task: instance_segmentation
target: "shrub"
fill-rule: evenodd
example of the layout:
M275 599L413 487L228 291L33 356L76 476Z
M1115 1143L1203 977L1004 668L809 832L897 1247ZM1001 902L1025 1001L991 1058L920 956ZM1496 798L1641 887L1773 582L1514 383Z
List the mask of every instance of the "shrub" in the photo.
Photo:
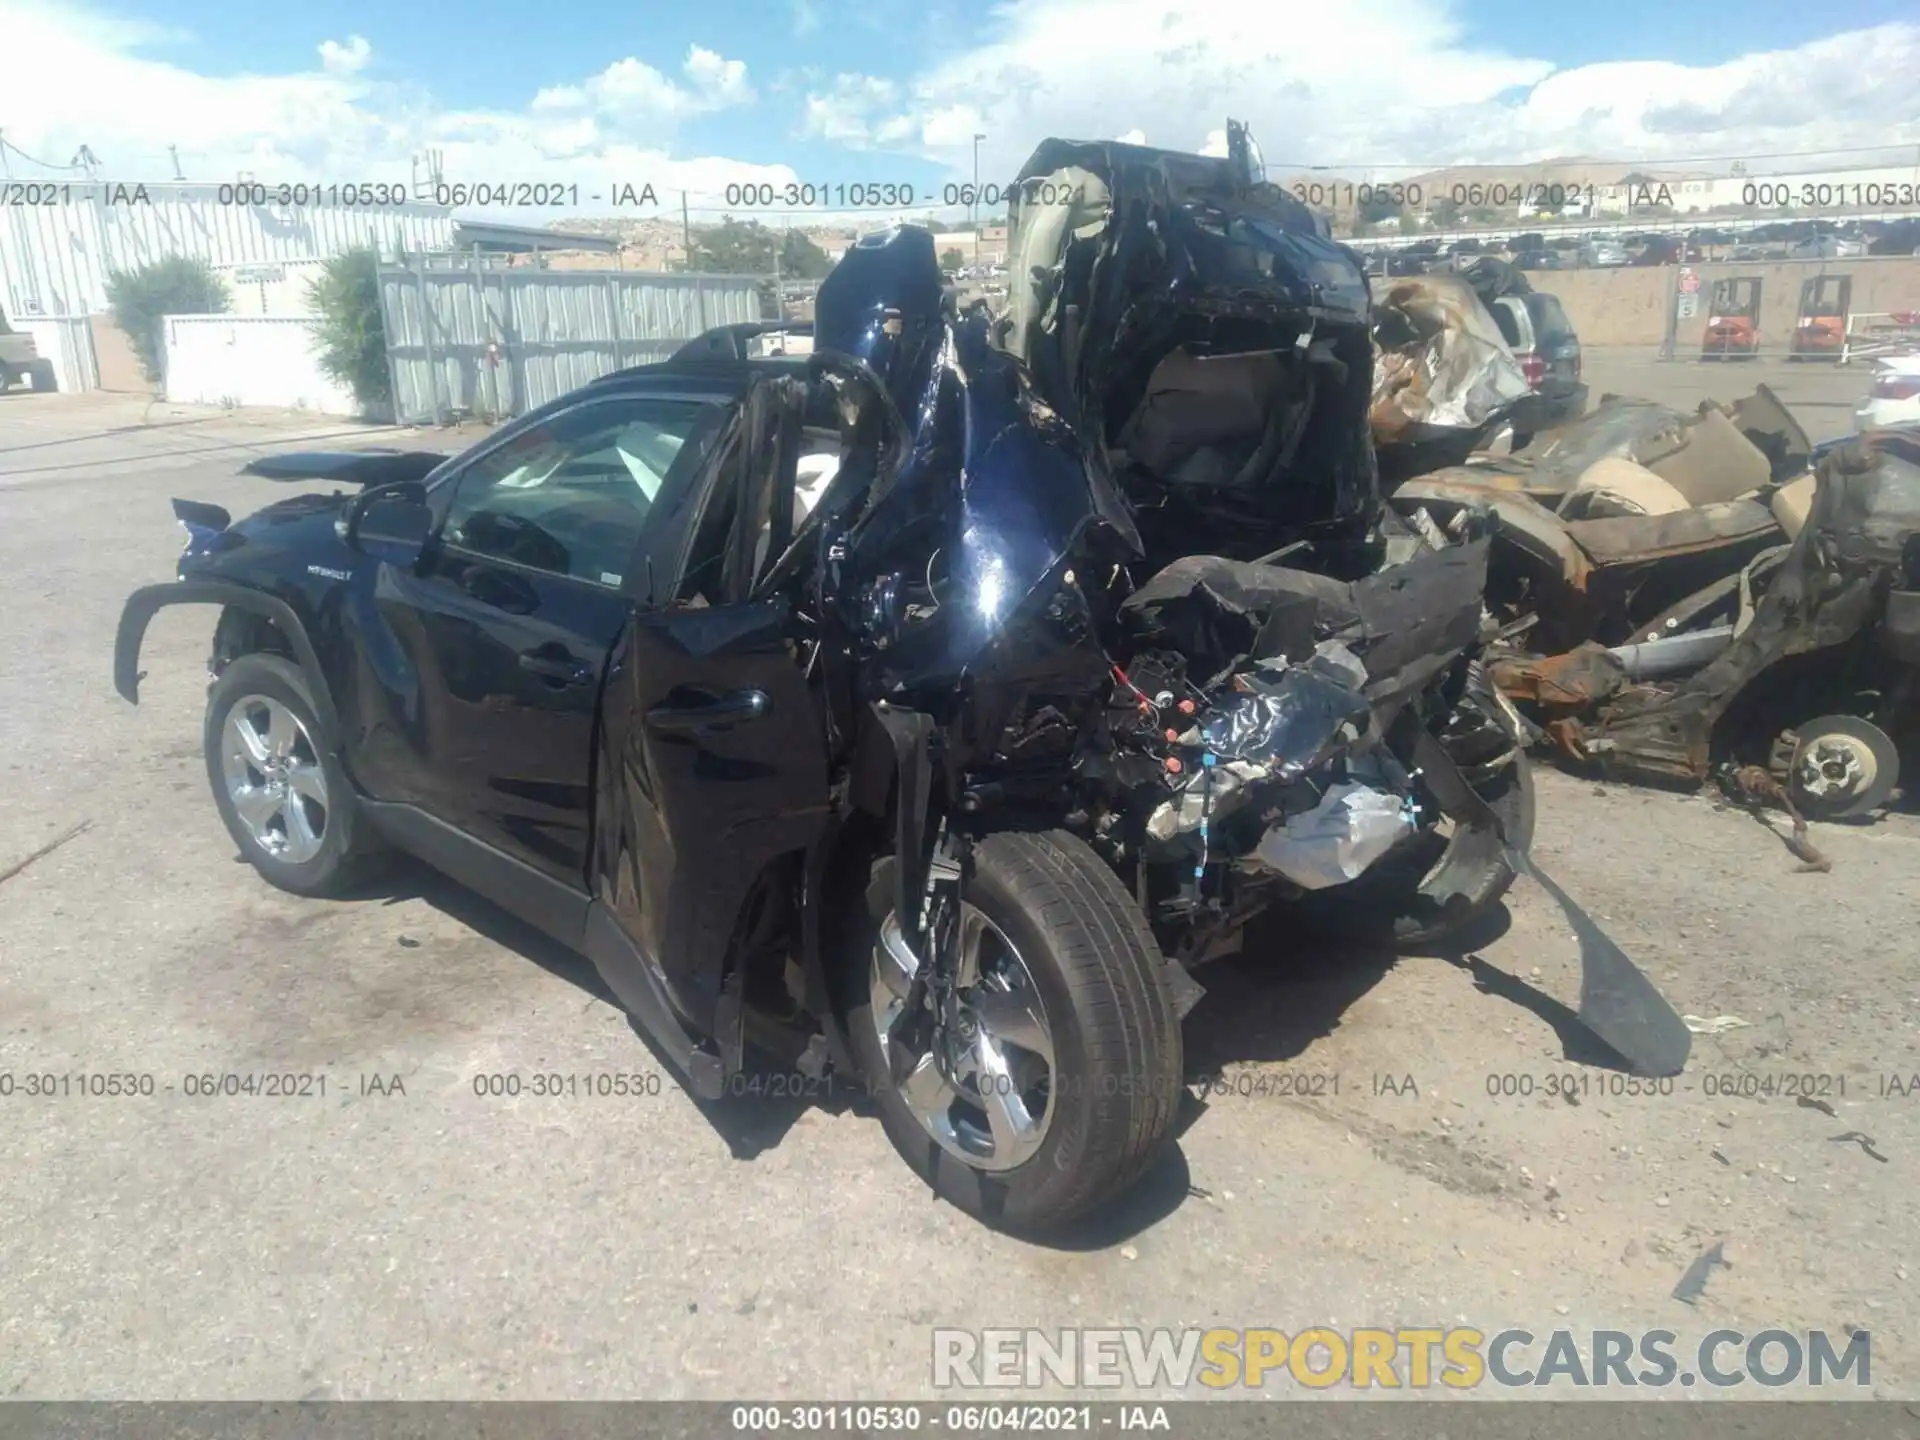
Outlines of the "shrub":
M112 272L107 281L107 299L114 323L125 333L149 383L160 384L165 374L163 322L166 315L225 313L231 305L225 284L203 259L172 255L133 270Z
M376 251L362 247L327 259L319 276L308 287L308 300L317 317L318 364L327 375L350 389L364 414L388 412L392 400L383 313L381 309Z

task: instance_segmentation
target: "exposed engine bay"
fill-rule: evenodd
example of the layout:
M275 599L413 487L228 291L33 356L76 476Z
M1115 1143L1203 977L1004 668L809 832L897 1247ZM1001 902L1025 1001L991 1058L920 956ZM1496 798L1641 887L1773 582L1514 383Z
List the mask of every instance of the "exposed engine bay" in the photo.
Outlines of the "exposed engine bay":
M1281 902L1315 925L1391 943L1436 943L1488 912L1526 865L1533 801L1522 723L1477 665L1486 638L1487 517L1473 508L1416 529L1382 504L1371 429L1373 317L1360 265L1302 205L1259 181L1239 129L1227 161L1114 143L1044 142L1016 184L1009 247L1016 282L1004 315L957 314L941 295L931 233L909 227L863 239L821 285L814 352L855 357L887 396L899 444L864 498L830 489L810 519L824 526L819 608L832 613L817 654L837 732L857 731L861 705L873 706L903 774L923 750L924 780L906 785L898 846L903 943L939 876L960 873L968 834L1021 825L1059 827L1082 837L1130 886L1190 1007L1200 992L1184 972L1238 946L1249 918ZM1676 1065L1686 1037L1670 1011L1658 1037L1615 1046L1650 1071Z

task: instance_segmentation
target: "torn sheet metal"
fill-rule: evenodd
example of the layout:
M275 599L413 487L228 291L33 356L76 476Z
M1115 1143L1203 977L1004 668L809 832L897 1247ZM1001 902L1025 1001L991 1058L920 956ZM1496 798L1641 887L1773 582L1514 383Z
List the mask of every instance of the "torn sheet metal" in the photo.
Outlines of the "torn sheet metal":
M1531 462L1537 486L1571 493L1594 464L1610 458L1631 461L1671 484L1691 506L1700 506L1735 499L1772 482L1775 469L1767 454L1747 436L1725 410L1707 401L1692 415L1643 399L1608 395L1590 414L1548 433L1519 453L1519 458ZM1783 435L1775 442L1783 455L1792 441ZM1776 423L1769 412L1766 423Z
M1507 832L1504 822L1468 784L1455 763L1431 732L1414 726L1413 758L1423 771L1432 796L1455 821L1485 827L1498 837L1514 873L1534 879L1560 907L1580 948L1582 967L1578 1017L1584 1026L1614 1050L1637 1075L1678 1075L1690 1054L1692 1037L1680 1016L1625 953L1561 887L1539 868Z
M1270 680L1256 674L1243 678L1257 690L1228 697L1216 707L1202 728L1203 742L1211 753L1226 759L1265 763L1276 777L1290 782L1323 764L1364 729L1372 708L1363 694L1335 680L1303 668L1288 668Z
M1495 320L1469 282L1453 276L1428 275L1395 280L1374 304L1375 366L1370 421L1376 444L1386 445L1432 438L1434 430L1474 430L1489 424L1508 406L1532 393L1525 374L1507 346Z
M1627 679L1623 663L1607 648L1592 642L1556 656L1518 656L1499 659L1488 666L1488 674L1499 691L1510 699L1538 705L1550 715L1582 711L1606 701L1619 692Z

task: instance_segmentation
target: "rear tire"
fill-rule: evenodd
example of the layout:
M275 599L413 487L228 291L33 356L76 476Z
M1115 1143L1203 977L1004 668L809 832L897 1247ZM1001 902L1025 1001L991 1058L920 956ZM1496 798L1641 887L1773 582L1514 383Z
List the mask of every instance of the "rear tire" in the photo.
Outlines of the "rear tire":
M1870 722L1853 716L1831 714L1795 727L1798 740L1789 764L1789 793L1805 818L1827 821L1857 818L1874 812L1890 798L1899 783L1900 755L1891 737Z
M1181 1097L1183 1057L1179 1018L1161 977L1163 958L1138 907L1110 868L1076 836L1055 832L990 834L976 844L964 898L1012 953L1032 988L1012 992L1037 997L1049 1050L1043 1089L1014 1091L1025 1101L1042 1094L1039 1134L1012 1167L999 1166L999 1131L991 1139L992 1157L969 1158L963 1139L985 1132L986 1105L975 1105L964 1078L947 1085L954 1099L915 1109L894 1079L895 1062L932 1064L938 1039L918 1057L913 1015L891 1024L883 1042L873 999L888 955L882 935L893 910L894 861L887 857L873 867L865 908L848 938L860 969L859 1001L846 1014L849 1038L893 1147L936 1193L978 1219L1011 1232L1054 1231L1117 1198L1151 1169L1169 1136ZM1038 1058L1016 1044L995 1050L1032 1065ZM976 1038L996 1029L983 1005Z
M41 359L34 362L29 369L29 377L32 390L37 393L53 393L57 391L57 382L51 361L46 359Z
M349 894L367 879L387 851L358 812L351 786L318 719L306 678L298 666L278 655L255 653L234 658L210 687L203 734L203 748L215 804L242 857L275 887L308 897Z

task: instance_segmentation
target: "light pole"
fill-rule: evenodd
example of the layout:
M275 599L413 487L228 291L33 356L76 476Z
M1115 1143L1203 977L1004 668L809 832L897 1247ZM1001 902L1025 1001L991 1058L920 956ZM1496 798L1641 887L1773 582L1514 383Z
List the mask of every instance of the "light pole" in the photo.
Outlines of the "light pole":
M979 170L978 151L980 141L986 138L984 134L976 133L972 136L973 150L973 201L970 207L970 223L974 225L976 259L978 248L979 234L977 220L977 210L979 190Z

